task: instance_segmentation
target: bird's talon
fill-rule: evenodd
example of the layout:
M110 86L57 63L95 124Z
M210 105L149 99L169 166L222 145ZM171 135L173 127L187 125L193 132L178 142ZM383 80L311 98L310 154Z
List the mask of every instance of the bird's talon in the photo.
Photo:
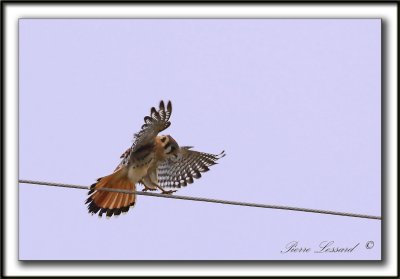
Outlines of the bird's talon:
M171 194L177 191L178 190L171 190L169 191L162 191L162 194L170 195Z
M141 191L145 192L150 191L156 191L157 189L148 188L145 188Z

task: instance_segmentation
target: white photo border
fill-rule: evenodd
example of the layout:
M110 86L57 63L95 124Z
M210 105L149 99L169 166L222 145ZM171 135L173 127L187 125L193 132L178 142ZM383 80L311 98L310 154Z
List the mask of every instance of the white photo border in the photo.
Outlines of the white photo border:
M182 4L136 3L132 2L122 3L80 3L72 2L68 3L44 2L19 3L10 1L2 3L3 29L2 39L3 53L3 97L5 144L2 149L5 153L4 170L2 224L4 231L3 238L2 276L167 276L346 276L398 276L397 256L398 241L397 190L397 130L398 22L398 3L393 2L369 3L276 3L226 4L188 3ZM18 262L18 22L19 18L382 18L383 25L382 52L382 145L383 204L382 217L383 262L343 261L338 262L302 261L248 261L180 262L176 261L152 262L108 262L80 261L59 262L55 261L33 262Z

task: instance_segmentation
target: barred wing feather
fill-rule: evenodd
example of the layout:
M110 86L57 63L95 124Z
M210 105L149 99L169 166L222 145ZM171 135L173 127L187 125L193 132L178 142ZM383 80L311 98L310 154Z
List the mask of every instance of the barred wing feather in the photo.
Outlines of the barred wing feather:
M194 182L194 179L197 179L201 177L201 173L207 172L210 166L217 164L217 160L225 156L225 152L223 151L217 155L206 153L190 150L193 147L180 147L180 153L176 159L168 159L164 161L159 165L157 170L158 182L161 187L179 188L186 185Z
M163 101L161 101L159 105L159 109L157 111L153 106L151 109L150 116L146 116L144 119L144 123L142 126L140 131L134 135L134 142L131 148L131 152L135 152L137 150L153 141L158 134L160 132L168 128L171 124L169 120L172 112L172 105L170 101L168 102L166 108Z

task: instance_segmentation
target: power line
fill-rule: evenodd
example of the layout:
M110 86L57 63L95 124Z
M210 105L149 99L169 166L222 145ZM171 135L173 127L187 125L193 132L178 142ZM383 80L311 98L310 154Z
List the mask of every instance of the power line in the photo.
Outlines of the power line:
M371 219L381 220L381 216L375 216L371 215L341 212L334 211L313 209L296 207L275 205L262 204L254 203L231 201L205 198L185 196L174 195L170 195L155 193L151 193L139 191L131 191L119 189L105 188L99 188L98 191L104 191L115 192L140 195L157 197L164 198L185 200L215 203L233 205L243 206L264 208L286 210L314 213L323 214L342 216ZM19 180L20 183L29 184L59 187L81 189L86 190L90 190L90 187L78 185L59 183L45 182L41 181L23 180Z

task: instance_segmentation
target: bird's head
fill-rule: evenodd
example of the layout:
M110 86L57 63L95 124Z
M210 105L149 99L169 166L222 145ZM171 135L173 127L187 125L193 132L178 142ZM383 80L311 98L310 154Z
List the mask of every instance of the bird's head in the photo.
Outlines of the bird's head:
M162 135L160 138L161 143L163 148L164 148L165 155L168 157L175 157L175 159L178 155L179 150L179 146L177 142L169 135Z

